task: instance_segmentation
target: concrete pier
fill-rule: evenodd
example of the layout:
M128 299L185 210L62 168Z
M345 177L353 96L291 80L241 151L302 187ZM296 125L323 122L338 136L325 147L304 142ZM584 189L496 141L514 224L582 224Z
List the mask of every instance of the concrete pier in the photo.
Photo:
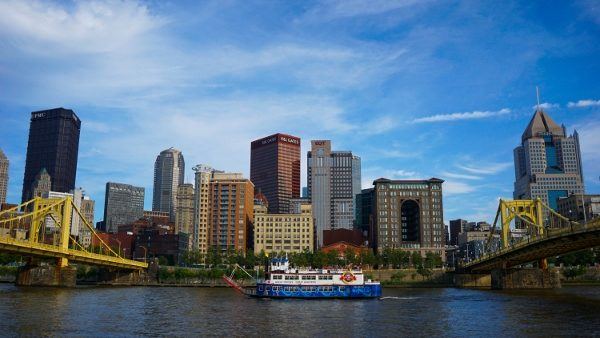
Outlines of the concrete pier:
M75 268L70 266L64 267L60 267L51 265L41 266L27 265L20 268L17 273L16 285L25 286L41 286L64 287L76 287L76 282L77 272Z
M539 289L560 288L561 285L558 271L540 269L538 268L522 268L520 269L496 269L491 271L491 285L492 289Z
M454 275L454 286L462 288L491 288L491 276L488 274L462 274L458 273Z

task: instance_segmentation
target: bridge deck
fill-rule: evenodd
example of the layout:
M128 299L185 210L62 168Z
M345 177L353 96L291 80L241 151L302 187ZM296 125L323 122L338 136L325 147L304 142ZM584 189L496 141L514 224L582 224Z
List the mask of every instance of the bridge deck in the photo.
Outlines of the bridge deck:
M28 255L46 258L67 258L69 261L94 265L127 269L146 269L149 265L143 262L117 257L94 253L73 249L64 249L60 247L48 244L40 243L32 243L26 240L20 240L5 236L0 236L0 251L9 252L17 254Z
M482 257L476 260L463 265L461 268L467 271L476 271L481 272L503 267L508 268L514 266L531 262L545 258L551 257L600 245L600 220L596 220L587 224L565 229L555 230L550 229L547 235L539 238L524 240L508 247Z

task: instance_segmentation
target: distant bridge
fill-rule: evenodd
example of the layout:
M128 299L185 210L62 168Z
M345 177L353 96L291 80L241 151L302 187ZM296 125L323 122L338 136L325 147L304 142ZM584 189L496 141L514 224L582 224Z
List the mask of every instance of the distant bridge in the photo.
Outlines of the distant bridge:
M0 212L0 252L12 253L28 257L47 258L56 258L56 266L60 268L68 266L69 262L73 262L106 267L134 270L142 270L148 267L147 263L124 258L103 241L74 204L71 196L59 199L46 199L37 197L32 200L7 210ZM82 246L71 234L72 218L79 217L81 227L86 227L91 233L92 238L100 245L87 248Z
M494 269L502 268L504 269L513 267L532 262L541 261L549 257L553 257L580 250L593 247L600 246L600 219L596 219L586 224L573 224L569 227L564 229L548 229L543 236L532 238L528 238L514 244L511 244L497 251L489 253L475 260L462 265L464 271L477 273L484 272L488 272Z
M574 222L556 212L543 203L539 198L535 200L500 200L495 219L486 244L484 255L472 261L459 264L455 278L455 284L459 286L490 286L497 289L528 288L553 288L560 287L560 279L557 271L548 270L547 258L553 257L588 248L600 246L600 219L595 219L584 224ZM521 229L520 238L512 238L512 231L511 227ZM537 268L522 267L529 263L536 263ZM499 232L495 231L499 224Z

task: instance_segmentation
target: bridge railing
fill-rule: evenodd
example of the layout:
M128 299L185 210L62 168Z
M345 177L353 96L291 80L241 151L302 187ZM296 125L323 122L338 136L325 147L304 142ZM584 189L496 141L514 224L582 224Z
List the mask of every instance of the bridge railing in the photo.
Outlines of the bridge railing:
M510 243L507 247L503 247L498 250L492 251L480 257L463 264L461 264L461 267L469 267L505 254L512 251L537 243L547 240L563 236L567 234L573 234L586 232L600 227L600 218L597 218L589 222L581 224L579 223L571 223L568 227L562 228L549 228L542 234L535 236L527 236L527 238L519 241Z

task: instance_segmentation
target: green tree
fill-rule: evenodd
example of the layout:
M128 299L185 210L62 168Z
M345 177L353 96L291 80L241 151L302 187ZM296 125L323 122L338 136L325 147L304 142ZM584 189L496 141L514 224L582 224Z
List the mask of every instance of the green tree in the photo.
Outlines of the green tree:
M361 265L365 265L368 267L373 267L376 263L376 258L372 250L368 249L366 250L361 251L360 256L360 261Z
M430 276L431 276L432 272L431 270L422 266L421 265L418 269L417 267L417 273L422 276L423 280L424 280Z
M420 253L416 251L411 253L411 261L412 265L414 268L418 268L423 266L423 259Z
M347 247L344 253L344 264L347 265L356 265L357 261L358 261L357 256L353 248Z
M427 268L431 269L442 266L442 259L440 255L432 252L427 252L426 255L424 264Z

